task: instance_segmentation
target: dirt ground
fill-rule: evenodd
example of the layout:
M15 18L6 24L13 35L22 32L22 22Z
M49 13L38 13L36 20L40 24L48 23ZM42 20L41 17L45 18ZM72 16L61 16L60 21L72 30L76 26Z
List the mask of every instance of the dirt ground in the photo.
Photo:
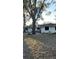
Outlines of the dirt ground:
M23 45L23 59L56 59L56 34L42 34L30 35L24 34Z

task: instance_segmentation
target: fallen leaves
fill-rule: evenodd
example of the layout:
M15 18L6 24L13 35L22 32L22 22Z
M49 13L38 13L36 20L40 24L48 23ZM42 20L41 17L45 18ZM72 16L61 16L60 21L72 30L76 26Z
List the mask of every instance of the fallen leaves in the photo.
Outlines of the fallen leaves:
M24 40L31 50L31 52L35 59L39 58L40 59L52 59L53 57L53 52L54 50L53 49L48 47L48 46L43 43L39 41L34 39L35 38L26 38L28 39L24 39Z

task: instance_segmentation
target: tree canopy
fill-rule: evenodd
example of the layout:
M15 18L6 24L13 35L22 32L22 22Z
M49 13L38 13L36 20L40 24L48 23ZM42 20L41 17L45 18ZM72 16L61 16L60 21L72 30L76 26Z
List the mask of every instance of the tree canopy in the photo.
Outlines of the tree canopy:
M33 23L32 33L35 34L35 29L36 25L35 25L37 20L42 19L43 19L42 14L44 10L45 12L47 8L50 7L51 3L53 7L54 4L56 7L55 3L56 5L56 1L54 0L23 0L23 12L25 13L23 13L25 17L24 18L27 18L27 21L31 18L33 22L32 25ZM47 11L47 15L50 15L51 13L51 11ZM53 10L56 11L56 8ZM26 12L26 16L25 14ZM24 20L25 20L26 19L24 19ZM25 23L25 22L24 21L24 23Z

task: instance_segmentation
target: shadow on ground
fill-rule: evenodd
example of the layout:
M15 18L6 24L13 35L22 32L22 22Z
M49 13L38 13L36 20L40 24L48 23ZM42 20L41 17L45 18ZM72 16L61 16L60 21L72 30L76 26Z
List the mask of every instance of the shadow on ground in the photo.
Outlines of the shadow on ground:
M23 43L23 59L34 59L31 53L31 51L28 47L28 46L24 41Z

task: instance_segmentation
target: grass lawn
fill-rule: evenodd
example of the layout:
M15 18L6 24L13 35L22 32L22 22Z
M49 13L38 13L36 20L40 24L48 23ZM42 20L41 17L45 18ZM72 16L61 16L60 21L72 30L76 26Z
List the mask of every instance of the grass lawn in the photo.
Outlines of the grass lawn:
M38 34L38 35L26 35L24 36L24 43L25 43L25 45L28 45L25 47L31 50L29 51L33 58L32 59L55 59L56 56L56 34ZM26 50L28 49L22 48ZM25 54L25 51L24 54ZM26 53L27 54L27 53ZM29 56L29 55L28 56ZM30 59L31 59L31 58Z

